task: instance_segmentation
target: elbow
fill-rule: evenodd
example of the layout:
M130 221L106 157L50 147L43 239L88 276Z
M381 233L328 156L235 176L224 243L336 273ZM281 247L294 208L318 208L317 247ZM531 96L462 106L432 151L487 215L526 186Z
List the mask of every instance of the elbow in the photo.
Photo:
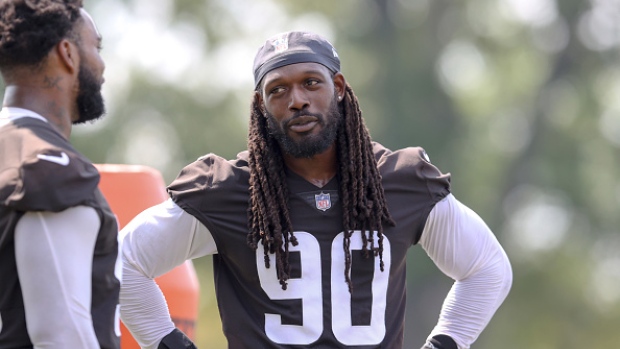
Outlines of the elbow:
M486 268L486 278L497 296L498 306L505 300L511 289L513 281L513 271L509 259L502 249L494 261Z
M504 252L503 255L503 274L502 272L503 289L505 296L504 295L505 298L508 294L512 286L513 282L513 272L512 267L508 258L506 254Z
M477 280L471 282L481 282L487 285L489 292L494 295L490 297L497 299L497 305L501 304L506 298L512 286L513 280L513 271L509 259L503 250L500 250L496 256L486 262L486 266L480 268L476 276L470 278Z

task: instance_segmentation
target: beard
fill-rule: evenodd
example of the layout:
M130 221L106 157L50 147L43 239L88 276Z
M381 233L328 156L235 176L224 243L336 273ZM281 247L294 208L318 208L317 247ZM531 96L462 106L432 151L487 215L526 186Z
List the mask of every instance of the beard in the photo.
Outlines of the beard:
M335 141L342 122L342 114L338 108L338 105L335 94L328 111L326 115L318 114L314 114L302 111L298 111L293 117L280 124L276 120L270 112L266 111L267 124L269 133L278 143L282 151L296 158L310 158L327 150ZM301 115L310 115L316 117L319 125L323 127L320 133L313 135L304 136L302 140L295 140L285 132L286 125Z
M105 107L103 98L101 92L102 83L97 79L95 75L82 61L79 68L78 77L79 89L76 101L79 119L72 123L77 124L81 124L90 121L97 120L105 114Z

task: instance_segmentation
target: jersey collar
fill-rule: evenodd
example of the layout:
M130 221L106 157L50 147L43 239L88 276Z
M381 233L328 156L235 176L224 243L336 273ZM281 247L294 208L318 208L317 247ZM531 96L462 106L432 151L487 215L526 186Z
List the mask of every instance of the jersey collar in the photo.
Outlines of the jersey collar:
M30 117L38 119L47 122L47 119L35 112L30 110L16 107L3 107L0 111L0 119L4 119L15 120L24 117Z

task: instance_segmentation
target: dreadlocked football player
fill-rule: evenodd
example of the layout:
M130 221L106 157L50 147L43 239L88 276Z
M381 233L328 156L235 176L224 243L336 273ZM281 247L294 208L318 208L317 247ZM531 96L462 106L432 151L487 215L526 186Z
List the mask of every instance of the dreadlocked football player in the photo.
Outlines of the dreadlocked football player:
M118 349L120 344L118 302L120 263L116 220L98 189L99 175L95 167L68 142L72 125L96 119L104 114L102 91L104 64L99 53L101 38L90 15L83 9L81 0L1 0L0 5L0 72L6 86L0 118L0 348L91 349L95 348Z
M437 324L423 348L470 348L507 295L512 281L512 272L506 254L484 222L450 193L449 175L443 174L431 163L421 147L392 151L372 141L362 119L357 99L341 72L339 56L328 40L309 32L288 32L269 39L259 50L254 62L255 93L251 109L248 148L231 161L209 153L184 169L168 188L171 199L140 214L123 231L123 284L121 288L121 317L143 348L161 348L161 338L179 338L178 345L165 348L178 349L194 347L172 323L163 297L153 279L191 258L213 254L216 294L225 335L232 349L277 348L402 348L404 342L406 255L410 246L420 244L440 269L456 281L442 308Z

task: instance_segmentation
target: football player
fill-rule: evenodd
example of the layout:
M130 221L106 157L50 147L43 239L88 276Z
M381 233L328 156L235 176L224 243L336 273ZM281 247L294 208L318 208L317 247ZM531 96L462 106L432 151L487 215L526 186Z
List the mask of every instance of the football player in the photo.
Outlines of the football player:
M423 347L447 349L470 348L509 292L513 275L506 253L481 218L450 194L450 177L431 164L423 148L414 147L392 151L372 141L363 121L357 98L341 72L339 56L333 46L321 36L307 32L287 32L271 38L259 49L254 62L255 91L250 118L248 149L229 161L211 153L186 166L168 188L170 199L141 213L123 229L123 284L121 290L121 317L143 348L178 349L195 347L171 322L163 296L153 279L189 259L213 254L216 295L224 332L230 349L275 348L402 348L404 343L406 256L410 246L421 245L442 272L456 280L441 310L438 322Z
M71 125L97 119L105 113L101 92L104 64L100 55L101 37L90 15L83 9L81 0L2 0L0 4L0 72L6 86L0 120L0 348L93 349L97 348L116 349L120 347L119 334L118 296L120 288L120 265L117 222L98 188L99 174L91 162L69 143Z

